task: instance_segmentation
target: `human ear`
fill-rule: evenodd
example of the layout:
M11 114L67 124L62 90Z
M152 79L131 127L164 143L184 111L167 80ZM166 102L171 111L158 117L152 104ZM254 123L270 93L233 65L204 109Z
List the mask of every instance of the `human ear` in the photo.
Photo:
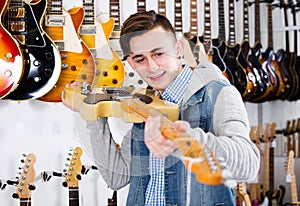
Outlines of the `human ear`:
M180 39L181 40L177 40L176 44L176 48L177 56L182 57L184 53L184 41Z

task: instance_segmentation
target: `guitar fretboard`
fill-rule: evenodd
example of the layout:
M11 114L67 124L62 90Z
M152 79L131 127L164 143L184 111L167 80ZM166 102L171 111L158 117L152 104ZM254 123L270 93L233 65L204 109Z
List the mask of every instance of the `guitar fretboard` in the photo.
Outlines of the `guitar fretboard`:
M83 25L94 25L95 9L94 0L83 0L84 14L84 18L82 24Z
M219 17L218 15L219 21L219 39L222 41L226 41L225 26L225 21L224 6L224 0L219 0Z
M206 40L211 40L211 22L210 5L210 0L205 0L204 7L204 42L208 41Z
M141 12L146 11L146 1L144 0L137 0L137 12Z
M255 27L255 42L260 42L261 38L260 33L260 2L259 0L255 0L255 25L258 25L256 26Z
M120 14L120 5L119 0L110 0L109 6L110 12L110 17L114 18L114 29L115 31L119 31L121 29Z
M158 13L164 16L166 16L166 0L158 0Z
M229 15L228 13L229 23L229 36L227 44L231 46L235 45L236 41L235 36L235 5L234 0L229 0L228 3L228 7Z
M20 198L20 206L31 206L31 198Z
M49 15L63 15L63 4L62 0L48 0L47 13Z
M272 3L267 3L267 7L268 23L268 47L271 47L272 49L273 45L273 27L272 23L273 25L272 16Z
M243 39L248 41L250 40L249 37L249 6L248 1L244 1L243 8L244 13L243 17L244 21L243 20L244 24L244 34L242 35L244 35Z
M288 21L287 6L284 2L283 4L284 12L284 16L285 26L288 27L289 25ZM286 51L289 52L290 52L289 37L289 30L286 30L285 33L285 37L286 41L285 46L286 44Z
M79 206L79 188L77 187L69 187L69 206Z
M175 32L181 32L183 31L182 24L182 0L175 0L174 5L174 13L175 11L174 18L174 26Z
M197 0L190 0L190 34L193 38L193 36L198 36L198 19L197 14L198 16L197 4Z

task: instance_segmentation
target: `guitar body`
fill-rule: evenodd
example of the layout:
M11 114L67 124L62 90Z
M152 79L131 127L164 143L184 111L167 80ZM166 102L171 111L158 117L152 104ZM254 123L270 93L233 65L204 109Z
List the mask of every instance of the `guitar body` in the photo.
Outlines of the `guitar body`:
M283 204L283 199L285 195L286 190L284 186L282 185L280 185L279 188L276 189L271 196L271 200L269 204L269 206L275 205L278 206L282 206Z
M237 60L238 54L240 49L240 45L238 44L233 45L235 46L231 46L227 45L226 54L225 52L224 60L225 64L226 64L233 75L234 79L234 83L233 85L237 88L241 95L246 91L248 79L247 80L247 76L245 72Z
M78 33L83 18L84 12L83 8L79 7L76 7L69 10L68 12L64 11L65 22L64 27L61 26L51 25L48 21L46 27L45 25L45 30L50 36L53 40L58 46L60 52L62 63L62 68L60 76L54 88L49 92L45 95L38 99L47 102L62 102L61 94L65 86L74 82L83 83L83 82L92 85L95 73L95 65L93 56L86 44L80 40ZM68 35L70 39L65 39ZM51 16L46 18L51 18Z
M255 74L253 69L249 63L248 62L248 55L250 50L250 46L249 42L245 40L241 45L241 47L238 54L238 61L241 66L246 74L247 76L247 84L245 92L242 95L243 99L246 101L253 95L257 88L257 82Z
M5 97L5 98L13 100L26 100L39 98L49 92L53 88L59 77L61 69L61 64L59 52L55 45L52 41L42 29L41 22L46 10L46 0L41 0L36 3L29 4L23 1L23 7L20 8L9 8L6 14L5 19L7 23L7 28L10 32L19 42L25 58L25 67L23 76L18 88ZM21 28L16 26L24 24ZM20 12L24 9L24 15ZM16 9L19 11L16 13Z
M7 95L12 91L16 89L20 82L23 75L24 64L23 61L23 54L20 48L18 43L5 28L2 22L4 14L7 9L9 1L5 0L0 2L0 19L1 17L0 26L0 46L1 44L0 56L0 99Z
M114 24L114 19L110 18L107 22L101 23L95 20L95 26L96 30L95 34L89 35L91 34L80 34L80 36L87 45L89 49L95 50L94 57L96 65L96 71L92 87L95 88L108 86L113 87L118 87L122 86L125 74L124 67L123 63L117 53L113 50L111 50L113 57L110 59L105 59L100 57L101 51L96 51L101 49L101 44L107 44L107 40L108 40L110 35L113 30ZM99 42L104 40L99 37L98 39L99 32L102 32L102 27L106 38L106 42ZM100 44L97 46L98 42Z

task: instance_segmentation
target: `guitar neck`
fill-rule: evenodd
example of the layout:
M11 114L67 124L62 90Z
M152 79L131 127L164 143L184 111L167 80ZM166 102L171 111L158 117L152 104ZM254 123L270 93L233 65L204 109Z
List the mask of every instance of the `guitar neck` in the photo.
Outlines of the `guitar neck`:
M266 193L266 192L270 191L270 161L269 163L270 159L269 160L270 156L270 144L268 141L264 143L264 173L263 190L265 195Z
M234 46L236 44L235 33L235 1L233 0L229 0L228 2L229 16L228 14L229 20L229 33L228 37L229 36L227 44L230 46Z
M287 6L284 2L284 7L283 5L284 11L284 16L285 26L287 27L289 26L288 21ZM289 43L289 32L287 29L285 32L286 48L286 52L290 52Z
M219 7L219 39L222 41L226 41L225 26L225 20L224 5L224 0L219 0L219 5L218 3Z
M79 188L77 187L69 187L69 206L79 206Z
M174 14L175 12L174 21L174 26L175 32L181 32L183 31L182 24L182 0L175 0L174 5Z
M190 0L190 33L191 37L198 36L198 13L197 0Z
M272 49L273 45L273 27L272 23L273 25L272 16L272 3L267 3L268 19L268 47L271 47Z
M210 0L205 0L204 7L204 42L210 41L212 39L211 34L211 21L210 4Z
M298 203L297 187L296 182L296 177L294 174L292 177L291 185L290 183L291 193L292 203Z
M83 27L85 25L94 25L95 23L94 16L95 18L95 7L94 0L83 0L84 14L84 18L82 23Z
M144 0L137 0L137 12L141 12L146 11L146 1Z
M166 16L166 0L158 0L158 13L164 16Z
M243 36L244 35L243 39L249 41L249 5L248 1L244 1L243 8L244 15L243 16L244 28L244 32Z
M31 206L31 198L20 198L20 206Z
M260 2L259 0L255 0L255 25L258 25L255 28L255 42L260 42L261 38L260 27Z
M120 4L119 0L110 0L109 5L110 13L110 17L114 18L114 31L120 31L121 29L120 12Z

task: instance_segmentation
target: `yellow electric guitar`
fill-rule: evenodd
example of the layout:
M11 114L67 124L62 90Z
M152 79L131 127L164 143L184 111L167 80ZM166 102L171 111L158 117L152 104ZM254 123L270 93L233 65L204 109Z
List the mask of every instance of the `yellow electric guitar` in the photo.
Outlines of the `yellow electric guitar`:
M100 88L96 92L92 92L84 94L81 88L77 86L67 86L63 91L63 101L64 105L68 107L72 110L80 113L83 119L90 121L96 121L100 117L118 117L122 119L127 122L143 122L140 118L133 114L130 114L122 110L120 104L120 99L126 98L129 99L139 99L147 103L151 107L159 109L163 113L169 118L173 120L177 120L179 112L179 106L173 103L161 100L159 97L154 95L154 91L152 90L141 89L137 91L133 91L133 87L123 88Z
M35 172L34 165L36 161L36 156L33 154L31 153L27 155L22 168L22 171L19 178L16 193L13 194L14 199L15 198L19 198L20 200L20 206L31 206L31 191L35 189L35 187L33 184L35 180Z
M80 29L80 36L94 55L96 66L96 72L92 86L93 87L102 87L106 86L113 87L117 87L122 86L125 74L124 69L123 63L117 53L113 50L111 50L107 42L113 30L114 26L114 19L110 18L106 23L100 23L95 17L95 5L94 0L83 0L83 7L85 11L83 22Z
M95 64L93 56L89 49L79 36L79 29L82 23L84 15L84 9L81 7L76 7L72 8L67 11L62 7L63 3L62 0L48 0L47 12L45 16L44 29L46 32L52 39L57 46L60 52L62 63L61 74L56 84L52 90L40 98L40 100L50 102L61 102L61 93L65 86L73 82L86 83L92 85L95 74Z
M180 131L175 123L167 117L160 111L155 108L149 106L144 102L137 99L121 98L120 101L121 105L121 109L127 113L130 113L136 115L141 119L145 121L149 116L154 117L158 116L161 117L161 124L160 129L163 136L168 139L172 140L176 144L183 155L183 160L187 169L196 174L197 180L203 184L214 185L219 185L223 183L222 169L218 161L210 150L199 143L200 142L193 137L188 133Z

